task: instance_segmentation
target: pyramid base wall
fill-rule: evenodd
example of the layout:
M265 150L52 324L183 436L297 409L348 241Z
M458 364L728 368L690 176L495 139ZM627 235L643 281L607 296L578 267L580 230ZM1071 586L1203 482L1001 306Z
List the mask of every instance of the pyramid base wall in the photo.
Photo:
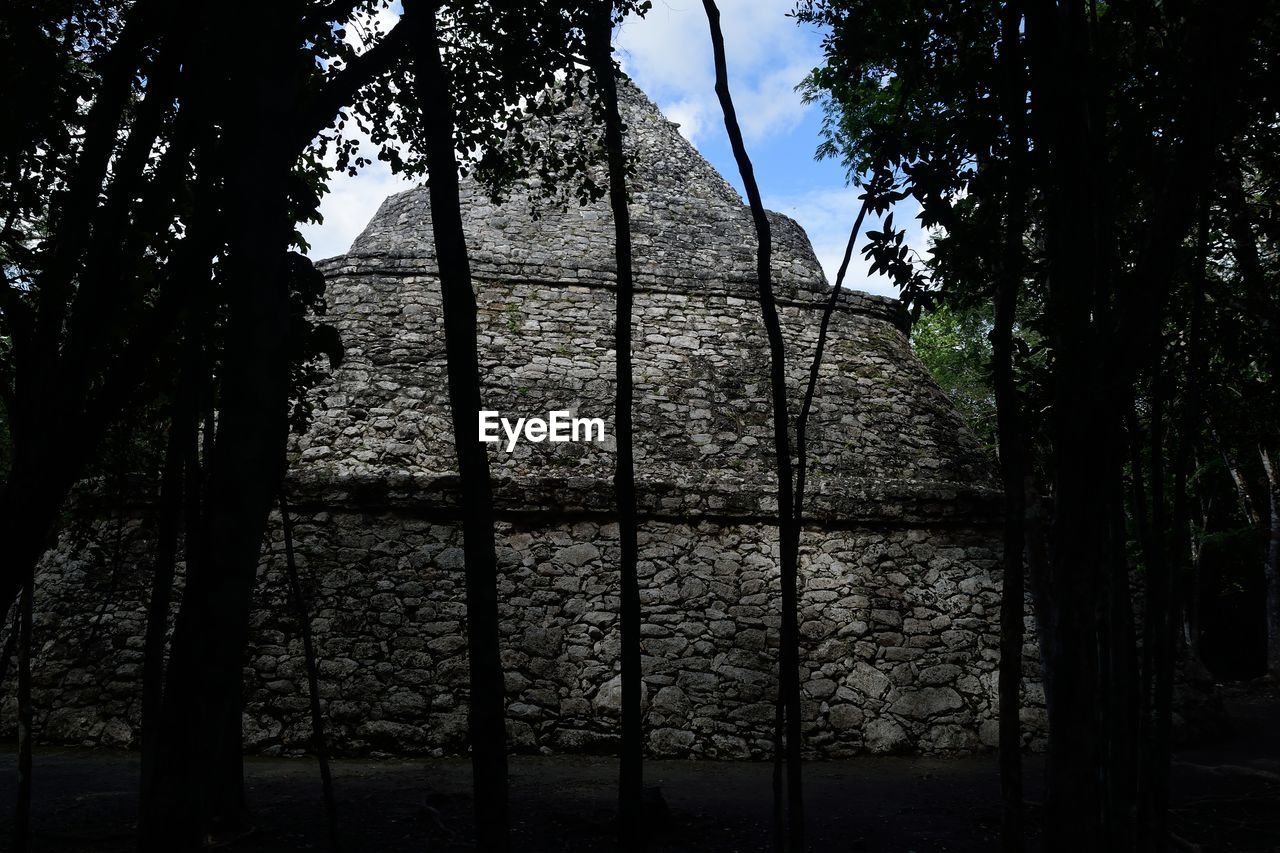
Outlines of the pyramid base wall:
M953 525L807 530L802 541L800 618L805 748L815 758L864 753L952 754L994 747L999 598L998 529ZM294 540L320 661L322 699L332 751L341 755L455 755L467 751L467 677L463 562L459 530L451 519L426 512L297 510ZM650 756L757 760L771 755L779 620L776 530L759 524L648 522L639 531L645 728ZM510 748L522 752L614 752L618 742L617 526L598 519L551 523L515 517L502 521L498 543L503 661L507 683ZM135 747L138 741L144 626L151 557L149 524L138 519L99 522L65 536L45 559L38 583L34 662L37 738L46 743ZM270 543L261 566L245 681L245 748L264 755L307 751L311 724L299 624L288 596L279 521L274 518ZM1041 745L1044 727L1034 638L1027 645L1024 719L1028 746ZM12 728L14 710L11 698L2 710L4 728Z

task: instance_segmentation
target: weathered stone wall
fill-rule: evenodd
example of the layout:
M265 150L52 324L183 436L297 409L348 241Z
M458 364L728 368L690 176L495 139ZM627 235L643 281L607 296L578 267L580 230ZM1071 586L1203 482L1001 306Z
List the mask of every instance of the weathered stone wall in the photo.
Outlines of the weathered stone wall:
M946 753L993 746L999 561L989 527L905 527L877 530L858 528L806 532L802 556L801 626L806 747L816 757L887 751ZM323 703L338 753L455 754L465 750L467 689L462 558L457 528L448 518L395 510L319 509L302 504L296 511L296 548L321 663ZM765 526L706 520L696 523L648 521L640 534L645 719L650 755L759 759L769 755L779 622L775 538ZM513 750L613 750L618 724L617 529L597 517L553 522L504 521L499 542L501 618ZM137 742L148 538L136 519L117 536L116 522L107 521L88 550L68 540L48 558L41 576L36 620L38 737L46 742L128 745ZM309 736L305 673L297 621L288 598L278 528L262 567L246 677L245 747L270 754L303 751ZM1038 684L1027 685L1029 740L1038 737Z
M767 349L757 302L726 294L710 284L701 288L653 288L637 293L634 362L637 473L641 479L687 486L742 484L758 495L774 491ZM346 344L346 360L323 385L313 429L300 441L299 476L333 482L352 477L423 477L455 470L447 397L439 284L434 277L347 260L326 266L333 282L330 317ZM834 314L815 400L809 443L811 479L817 489L895 482L912 491L921 482L989 486L989 466L951 405L916 358L888 300L846 293ZM479 279L477 283L483 405L509 416L543 415L556 408L605 419L610 440L599 444L520 444L513 453L492 452L493 474L541 488L547 480L609 479L613 464L613 292L607 285ZM788 384L793 412L798 410L816 342L823 297L813 296L779 306L788 352Z
M767 344L756 299L755 238L749 212L730 187L638 91L624 86L622 103L637 170L630 187L637 289L633 328L637 478L696 491L736 490L750 500L766 499L774 490ZM428 194L418 188L389 197L346 255L320 264L329 281L329 318L344 340L348 359L324 384L314 426L300 444L298 476L314 482L435 477L456 470L446 392L443 331ZM462 210L478 304L484 406L515 417L562 409L606 419L612 436L614 281L611 213L606 202L535 212L518 188L498 207L471 181L462 182ZM836 516L847 517L845 496L890 490L914 493L941 484L990 489L990 463L909 346L898 301L846 291L833 317L810 428L811 488L831 495ZM784 216L773 214L773 276L787 348L787 375L793 413L798 409L830 288L801 228ZM495 476L544 495L556 481L611 479L613 443L598 445L524 444L511 454L491 455Z
M639 92L623 87L623 106L637 169L631 189L637 284L634 336L636 471L641 535L647 723L652 754L759 758L769 752L778 622L775 538L776 499L767 347L755 294L754 231L742 201ZM911 350L900 306L894 300L843 292L833 316L810 427L801 626L808 749L826 757L866 750L938 753L972 749L993 743L1000 504L987 458ZM388 199L347 255L324 263L332 322L343 338L347 358L317 388L314 423L292 448L290 493L298 513L297 542L320 654L325 706L339 752L454 753L465 749L466 679L463 584L440 298L426 192L414 189ZM612 518L614 273L608 205L535 210L517 194L498 207L464 181L463 212L476 288L483 404L512 418L563 410L607 421L609 440L599 443L523 443L510 453L490 447L500 534L502 626L514 749L608 749L617 727L616 532ZM145 592L151 555L145 525L136 518L118 530L108 519L49 554L40 578L36 637L41 736L47 740L117 744L136 742ZM260 751L301 751L310 731L298 629L280 572L278 531L263 567L245 676L247 746ZM829 290L802 229L775 213L773 268L786 347L791 414L798 410ZM1027 702L1028 738L1039 737L1037 668L1031 648Z

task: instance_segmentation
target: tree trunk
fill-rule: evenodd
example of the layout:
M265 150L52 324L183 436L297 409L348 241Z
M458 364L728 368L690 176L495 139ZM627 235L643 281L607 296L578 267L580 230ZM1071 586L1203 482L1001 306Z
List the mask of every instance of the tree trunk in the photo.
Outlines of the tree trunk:
M1165 850L1169 841L1168 811L1169 807L1173 693L1179 621L1183 610L1179 579L1183 551L1181 543L1188 527L1187 477L1191 458L1191 436L1197 431L1200 418L1200 318L1205 288L1209 241L1208 202L1201 194L1196 263L1190 279L1192 302L1186 335L1190 340L1182 407L1177 426L1177 443L1172 466L1173 475L1172 520L1166 525L1164 486L1165 444L1162 421L1169 390L1164 385L1173 379L1158 368L1152 382L1151 431L1152 528L1147 569L1147 592L1143 634L1144 667L1143 684L1150 711L1143 719L1146 726L1139 804L1143 847L1155 853Z
M477 413L481 410L480 377L476 337L477 311L462 221L454 135L455 113L449 79L440 56L436 17L438 6L433 0L405 0L405 24L409 23L418 95L426 125L431 129L426 144L433 232L442 295L449 397L461 487L471 688L470 697L470 730L474 780L477 841L486 853L510 848L504 682L500 657L493 502L487 451L476 434Z
M1023 829L1020 703L1025 604L1024 577L1025 525L1025 447L1020 404L1013 368L1013 329L1023 273L1025 218L1025 84L1020 36L1021 15L1017 3L1008 2L1003 13L1000 56L1006 79L1001 101L1010 140L1009 169L1001 272L996 288L993 329L991 333L993 382L996 402L1000 470L1004 494L1003 569L999 679L999 753L1002 799L1002 851L1017 853L1024 847Z
M21 605L17 607L12 607L8 610L13 614L13 618L4 620L8 623L10 629L4 645L0 652L0 697L3 697L3 687L8 674L10 664L16 653L19 636L21 632Z
M205 339L211 321L209 306L213 248L208 238L212 231L208 216L198 211L186 242L179 253L181 273L193 293L191 312L185 321L179 349L182 364L177 375L161 483L156 553L145 627L141 717L141 759L138 842L150 837L156 799L155 786L164 713L165 660L175 579L179 533L184 536L183 548L188 568L197 562L201 511L202 469L199 446L201 411L213 401L204 399L212 379L206 362ZM196 194L205 205L211 203L205 183Z
M18 677L17 696L18 716L17 796L14 817L14 853L25 853L30 849L32 777L32 726L33 720L31 666L34 574L30 574L24 579L19 604Z
M141 768L139 808L139 838L146 837L152 818L159 727L162 711L166 644L176 567L178 543L185 501L184 489L196 487L196 483L185 478L189 472L187 463L196 438L195 402L187 389L181 389L171 417L159 499L160 510L154 567L145 628L141 716Z
M23 448L22 454L15 454L15 464L0 496L0 542L5 543L4 571L0 576L0 611L7 612L18 599L24 578L35 573L35 568L54 537L58 516L72 483L64 465L54 459L42 448L33 451ZM15 436L15 443L49 445L48 436Z
M1267 612L1267 662L1268 672L1280 678L1280 475L1268 449L1264 446L1259 448L1260 457L1267 478L1269 497L1270 534L1264 570Z
M824 309L806 388L796 426L796 452L794 508L793 523L797 529L802 529L807 473L807 429L821 368L830 321L843 289L843 284L852 255L866 215L871 205L874 190L868 186L866 195L853 224L840 267ZM783 850L783 732L786 716L784 696L780 692L775 705L775 757L772 782L774 802L775 849Z
M311 629L310 615L301 586L295 556L292 520L285 491L281 489L279 504L290 594L298 621L304 650L304 659L307 675L313 746L318 760L322 784L322 792L331 853L338 853L340 845L336 803L326 742L320 696L318 666Z
M774 444L777 470L782 621L780 663L780 694L785 713L788 837L790 849L796 853L804 849L805 841L801 765L802 731L799 675L798 622L798 571L799 531L794 514L793 479L785 373L785 349L771 282L771 231L749 156L746 151L729 88L726 58L719 11L714 0L702 0L708 19L715 61L716 89L731 145L748 198L758 243L756 274L763 318L769 345Z
M1105 801L1104 822L1111 850L1133 849L1136 836L1136 793L1140 776L1139 686L1135 628L1128 556L1123 545L1127 540L1122 452L1122 445L1114 446L1115 455L1107 464L1110 485L1109 510L1110 561L1103 575L1104 604L1107 610L1101 641L1103 677L1099 690L1105 705L1103 722Z
M1189 522L1187 532L1187 549L1190 562L1190 572L1188 598L1186 606L1186 639L1191 657L1197 661L1202 661L1203 614L1206 600L1211 594L1211 585L1202 561L1203 547L1203 537L1207 529L1213 500L1200 494L1197 501L1198 527L1195 520ZM1193 457L1191 470L1201 470L1199 459Z
M294 22L287 7L257 7L240 10L257 21L241 44L229 91L247 93L244 102L222 105L234 111L225 116L225 183L228 248L223 268L228 310L216 434L207 465L203 512L198 532L201 549L189 563L186 585L172 643L156 768L157 815L163 815L144 842L144 850L196 850L204 839L221 840L249 831L249 817L244 795L241 731L242 668L254 586L269 514L282 482L288 429L289 369L289 301L286 254L291 236L288 183L296 152L288 132L298 60L291 49Z
M1236 463L1228 452L1221 439L1215 435L1215 439L1218 443L1221 457L1232 481L1242 516L1247 525L1251 527L1260 526L1261 520L1255 509L1242 475Z
M1050 339L1054 349L1054 399L1049 428L1054 452L1054 510L1044 602L1051 612L1041 614L1046 671L1046 703L1050 725L1045 836L1048 851L1103 850L1099 686L1101 573L1109 564L1106 464L1113 430L1100 394L1104 348L1092 319L1103 272L1096 241L1097 212L1088 89L1074 78L1087 74L1083 11L1075 5L1060 14L1050 3L1028 5L1027 28L1037 149L1048 152L1046 241L1049 284L1047 312L1055 319Z
M794 512L794 524L802 528L805 491L807 478L807 427L810 417L824 354L830 321L843 289L843 284L865 217L871 206L876 186L885 186L873 178L872 185L867 187L865 197L853 224L835 282L824 308L807 383L796 427L796 450Z
M63 503L101 437L104 425L84 417L85 393L100 365L96 361L65 358L61 348L67 335L68 310L74 298L76 277L85 274L83 259L94 235L117 224L98 202L109 178L135 179L138 175L113 175L127 149L151 148L144 129L131 128L122 134L121 125L147 46L156 40L162 5L149 0L134 4L127 12L119 37L102 59L99 79L81 137L81 147L65 189L50 210L49 256L36 288L37 302L30 334L14 335L15 361L25 366L15 378L14 406L10 411L14 461L0 504L0 542L5 542L6 559L0 562L0 611L7 611L19 593L23 578L33 573L54 532ZM92 328L103 319L92 314L70 318L77 329Z
M608 163L610 203L614 221L616 281L615 339L616 377L615 427L617 452L615 483L620 543L621 718L622 728L619 792L619 844L624 849L632 850L644 847L645 829L643 818L643 738L641 696L640 598L637 568L638 556L638 523L634 470L632 406L634 394L632 368L633 282L632 251L621 116L618 111L615 71L611 53L613 0L597 0L587 34L590 64L604 102L606 152Z

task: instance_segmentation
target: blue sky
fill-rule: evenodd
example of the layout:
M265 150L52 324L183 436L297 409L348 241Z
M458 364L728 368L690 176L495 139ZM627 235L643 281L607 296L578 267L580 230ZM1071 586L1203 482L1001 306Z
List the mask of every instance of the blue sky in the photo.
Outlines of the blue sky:
M858 204L857 191L847 186L843 168L838 162L813 160L820 139L821 107L804 103L794 88L821 59L821 34L786 17L795 0L720 0L732 93L766 206L795 218L806 229L829 279L833 281ZM714 76L706 18L700 0L656 0L645 19L628 19L615 36L622 67L671 119L681 124L680 132L742 193L741 182L729 147L713 88ZM321 209L325 224L303 229L314 259L343 253L387 195L409 187L378 162L355 178L336 176ZM861 256L856 254L845 283L850 287L888 295L897 293L884 277L867 278ZM923 253L927 241L910 216L914 211L901 210L895 218L899 224L909 223L908 241Z

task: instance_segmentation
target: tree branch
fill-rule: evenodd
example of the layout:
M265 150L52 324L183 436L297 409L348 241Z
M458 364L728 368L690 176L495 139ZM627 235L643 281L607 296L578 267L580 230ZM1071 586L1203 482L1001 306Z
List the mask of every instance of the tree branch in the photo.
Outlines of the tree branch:
M399 59L407 55L408 33L403 24L394 27L376 44L349 62L299 113L296 142L300 150L304 147L332 122L335 115L352 101L359 90L389 68Z

